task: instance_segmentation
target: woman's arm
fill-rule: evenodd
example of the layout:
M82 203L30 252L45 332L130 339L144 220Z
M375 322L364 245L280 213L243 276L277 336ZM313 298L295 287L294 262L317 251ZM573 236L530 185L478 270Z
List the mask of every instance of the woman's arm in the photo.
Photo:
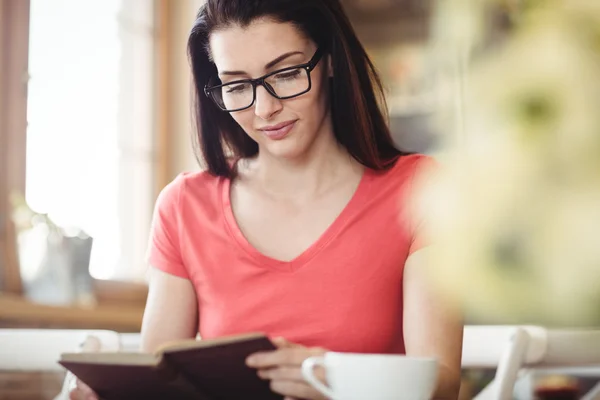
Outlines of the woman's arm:
M164 343L181 339L194 338L197 332L197 302L194 288L189 280L171 275L151 267L149 285L149 291L143 319L141 333L142 339L141 350L145 352L153 352ZM97 395L85 384L77 379L77 387L69 393L69 400L98 400Z
M462 317L452 302L442 297L433 290L431 281L427 276L425 261L428 247L414 252L408 259L405 266L403 287L404 293L404 312L403 321L406 352L407 356L424 356L437 358L439 362L439 372L438 385L433 399L457 399L460 387L461 377L461 363L463 328Z
M149 283L149 291L143 319L141 332L142 340L141 351L152 352L164 343L182 339L195 338L198 330L198 310L197 299L193 285L189 280L171 275L152 267Z

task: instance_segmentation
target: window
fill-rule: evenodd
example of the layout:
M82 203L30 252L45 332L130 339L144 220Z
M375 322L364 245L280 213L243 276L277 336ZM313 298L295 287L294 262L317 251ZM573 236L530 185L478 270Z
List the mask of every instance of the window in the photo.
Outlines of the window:
M90 272L96 279L118 279L135 280L143 278L145 269L144 257L154 198L155 145L154 134L154 51L155 47L154 2L147 0L30 0L29 87L27 109L26 176L26 200L35 212L47 213L59 226L80 228L93 237Z
M0 289L7 292L18 293L22 290L19 274L16 250L14 245L15 235L9 216L8 193L12 190L24 190L24 167L25 139L24 134L26 109L25 105L26 93L27 49L29 10L29 5L27 1L12 0L0 0Z

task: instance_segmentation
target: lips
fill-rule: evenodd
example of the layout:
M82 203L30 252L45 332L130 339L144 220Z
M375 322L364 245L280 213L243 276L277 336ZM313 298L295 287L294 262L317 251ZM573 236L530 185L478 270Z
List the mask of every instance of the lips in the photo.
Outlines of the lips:
M294 127L297 120L291 120L293 121L288 121L275 125L265 127L259 129L264 135L273 140L280 140L287 136L290 131Z

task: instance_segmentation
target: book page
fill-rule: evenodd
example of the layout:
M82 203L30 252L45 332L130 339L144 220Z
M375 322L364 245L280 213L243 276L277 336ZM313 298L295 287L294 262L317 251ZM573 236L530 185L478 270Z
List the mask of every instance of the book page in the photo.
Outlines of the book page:
M69 362L102 364L115 365L146 365L150 366L158 364L160 359L159 355L145 353L107 352L106 353L98 352L94 353L65 353L61 355L60 361Z

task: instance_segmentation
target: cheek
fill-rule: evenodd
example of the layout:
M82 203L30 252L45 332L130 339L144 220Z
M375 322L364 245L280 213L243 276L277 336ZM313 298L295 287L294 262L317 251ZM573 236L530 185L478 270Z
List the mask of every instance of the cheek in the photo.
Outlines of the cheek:
M288 109L300 115L305 119L309 119L309 121L314 121L314 123L318 123L327 112L329 104L329 101L326 87L321 86L320 82L313 82L313 87L308 93L290 101L286 104L284 103Z
M242 127L242 129L248 133L252 133L253 129L253 121L254 119L253 108L245 110L238 112L232 113L230 114L236 123Z
M326 75L323 74L323 71L317 71L319 72L313 79L313 86L311 90L308 94L310 95L312 105L313 105L315 112L320 117L327 113L329 106L329 81Z

